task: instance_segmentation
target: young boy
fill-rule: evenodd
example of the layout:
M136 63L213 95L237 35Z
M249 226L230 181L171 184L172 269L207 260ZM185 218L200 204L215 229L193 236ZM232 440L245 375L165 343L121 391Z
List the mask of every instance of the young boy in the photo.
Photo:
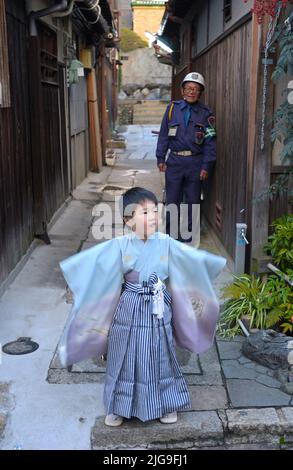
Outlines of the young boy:
M219 308L211 282L225 265L225 259L184 245L157 231L158 221L157 200L154 194L142 188L132 188L123 195L123 218L131 233L103 243L63 261L61 267L68 284L75 296L75 302L60 345L61 361L66 365L107 352L107 364L104 397L106 412L105 424L111 426L121 425L124 418L138 417L142 422L158 418L164 424L177 422L177 411L190 408L190 399L187 387L175 355L173 336L178 346L199 354L209 348L213 341ZM165 281L169 284L167 291Z

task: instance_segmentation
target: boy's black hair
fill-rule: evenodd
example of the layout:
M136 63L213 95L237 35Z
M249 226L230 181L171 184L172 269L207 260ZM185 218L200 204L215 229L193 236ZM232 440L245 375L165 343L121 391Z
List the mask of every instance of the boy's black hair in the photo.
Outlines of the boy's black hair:
M122 213L122 217L131 217L132 213L131 209L126 211L128 213L125 213L127 206L134 208L137 204L140 204L147 200L153 202L157 207L158 201L154 193L150 191L140 187L133 187L125 192L122 197L122 204L120 204L120 209Z

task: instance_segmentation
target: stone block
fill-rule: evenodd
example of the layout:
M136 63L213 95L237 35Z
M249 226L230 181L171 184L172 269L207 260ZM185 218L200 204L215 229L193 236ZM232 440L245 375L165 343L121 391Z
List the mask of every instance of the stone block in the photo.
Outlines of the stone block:
M103 417L97 418L91 433L91 447L96 450L99 449L156 449L169 448L180 449L187 445L190 448L200 448L206 446L221 445L223 441L223 430L221 422L216 412L212 411L206 412L183 412L178 414L178 422L173 425L164 425L157 421L152 421L143 423L136 419L126 420L120 428L110 428L105 426Z
M228 403L226 391L224 386L216 386L203 385L199 386L190 386L189 391L191 395L192 407L192 411L205 410L213 410L224 409L228 407Z
M242 444L246 443L257 444L265 443L267 445L279 446L280 439L282 428L277 412L274 408L264 408L260 409L251 409L227 410L228 428L228 432L225 438L225 444Z
M266 385L261 384L253 380L237 379L227 379L227 385L228 393L233 407L237 408L240 407L254 407L277 406L288 406L290 402L290 396L284 393L278 389L269 387Z
M219 353L221 359L237 359L241 357L242 356L241 349L241 343L237 341L238 342L230 341L223 341L217 340L217 342Z

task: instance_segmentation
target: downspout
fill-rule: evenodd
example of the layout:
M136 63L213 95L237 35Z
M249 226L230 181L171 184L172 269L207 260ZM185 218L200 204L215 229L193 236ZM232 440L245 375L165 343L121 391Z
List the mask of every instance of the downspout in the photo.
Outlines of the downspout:
M64 11L58 12L53 15L55 17L63 17L68 16L72 13L74 5L74 4L76 0L70 0L70 2L67 9Z
M99 0L84 0L80 1L77 1L78 4L82 3L84 6L79 5L79 8L80 12L87 22L92 25L99 23L100 26L103 30L106 35L107 39L112 39L113 35L107 22L101 13L101 8L99 5ZM91 19L85 17L85 16L82 12L82 11L86 12L91 15L93 15Z
M36 19L50 15L57 12L63 12L67 9L68 5L68 1L66 0L60 0L59 3L51 7L46 8L38 11L34 11L30 12L29 18L30 26L29 25L30 31L30 36L37 36Z

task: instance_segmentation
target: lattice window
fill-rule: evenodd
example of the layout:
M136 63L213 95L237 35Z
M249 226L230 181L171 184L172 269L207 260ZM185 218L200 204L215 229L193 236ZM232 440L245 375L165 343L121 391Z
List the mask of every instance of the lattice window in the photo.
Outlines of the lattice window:
M223 10L224 16L224 22L227 22L231 20L232 16L232 0L224 0Z
M58 69L57 56L43 49L41 49L41 78L42 82L50 84L58 85Z
M52 85L58 85L58 68L57 45L57 37L56 32L52 30L44 25L42 25L39 36L40 38L40 57L41 73L41 77L42 83L46 83Z

